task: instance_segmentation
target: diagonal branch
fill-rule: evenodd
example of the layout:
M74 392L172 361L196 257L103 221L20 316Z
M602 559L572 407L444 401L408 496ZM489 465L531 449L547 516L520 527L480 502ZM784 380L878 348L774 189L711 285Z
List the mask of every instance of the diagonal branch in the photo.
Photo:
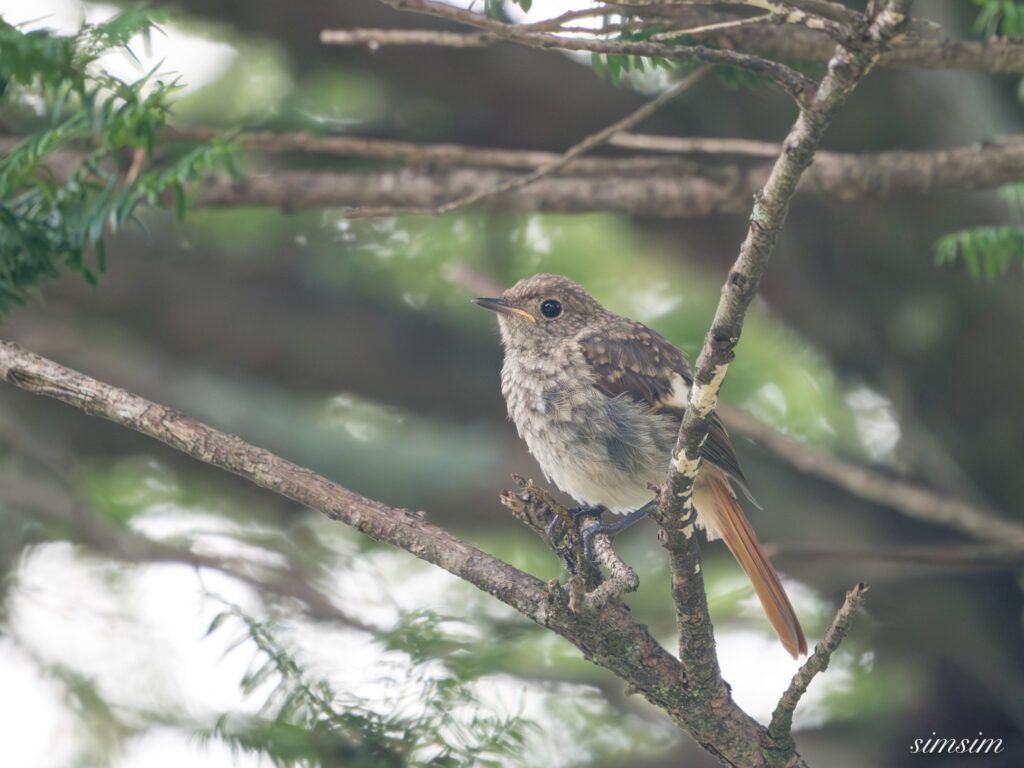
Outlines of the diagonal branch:
M505 193L523 189L544 178L554 175L585 153L607 141L616 134L627 131L653 114L660 108L692 88L707 73L707 67L702 67L663 92L625 117L586 137L563 153L528 174L504 181L493 186L458 198L432 209L403 211L407 213L425 215L444 215ZM365 209L358 208L345 213L345 218L357 218L379 216L383 212L371 208ZM383 215L393 215L393 210L385 210Z
M1024 74L1024 39L997 35L983 41L963 40L945 36L922 36L912 33L891 43L879 56L878 66L986 72L992 74ZM744 51L774 60L826 63L834 53L836 42L827 32L806 26L761 24L755 25L726 25L703 39L709 44ZM650 3L624 0L616 5L625 13L643 18L652 26L667 25L703 26L736 19L736 15L679 3Z
M706 748L733 765L760 767L770 763L758 747L767 737L766 731L735 705L728 696L706 690L707 681L689 678L680 662L657 643L621 602L613 598L578 613L569 609L570 597L556 582L546 584L428 523L420 513L390 507L362 496L271 453L151 401L96 380L27 351L12 342L0 341L0 378L24 390L60 400L91 415L104 418L158 440L205 463L239 475L253 483L353 527L376 540L397 547L446 570L499 599L538 624L571 640L587 658L618 675ZM791 746L773 765L804 766L803 761Z
M868 586L862 583L855 586L847 593L844 603L826 632L822 641L817 644L812 654L795 675L779 702L773 714L768 730L769 736L778 743L792 742L791 731L793 714L797 705L815 676L826 669L834 653L848 632L854 617L865 601Z

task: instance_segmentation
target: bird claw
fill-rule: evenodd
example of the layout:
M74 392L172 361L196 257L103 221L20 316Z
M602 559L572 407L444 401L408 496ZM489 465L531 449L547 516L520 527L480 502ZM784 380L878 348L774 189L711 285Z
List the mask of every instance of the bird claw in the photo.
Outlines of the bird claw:
M599 507L578 507L567 510L566 516L559 515L555 515L547 526L545 534L545 538L549 546L554 548L554 537L560 525L565 525L567 516L577 528L584 517L595 517L600 518L604 510Z
M647 511L654 502L630 513L614 523L599 522L586 526L581 532L584 558L588 561L593 561L593 542L595 537L600 534L605 534L613 537L618 533L646 516Z

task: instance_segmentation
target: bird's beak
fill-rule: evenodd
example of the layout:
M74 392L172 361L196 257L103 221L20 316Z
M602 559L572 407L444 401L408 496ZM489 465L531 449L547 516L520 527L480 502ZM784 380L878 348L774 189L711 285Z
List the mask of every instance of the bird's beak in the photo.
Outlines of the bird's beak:
M509 305L507 301L501 298L475 298L471 301L477 305L482 307L499 313L511 315L519 315L526 318L535 323L536 319L532 314L520 308Z

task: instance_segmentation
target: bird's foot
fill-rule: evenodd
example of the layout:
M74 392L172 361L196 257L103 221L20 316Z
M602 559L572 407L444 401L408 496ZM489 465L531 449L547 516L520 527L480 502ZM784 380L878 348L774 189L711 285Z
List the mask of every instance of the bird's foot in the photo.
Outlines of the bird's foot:
M587 526L581 532L584 558L589 561L593 561L593 544L595 536L602 534L613 536L645 517L648 509L654 502L628 514L621 519L613 523L598 522Z
M599 519L605 510L601 507L592 507L582 506L567 510L567 516L575 526L579 526L581 520L587 517L595 517ZM560 525L565 525L565 517L556 514L552 519L548 525L546 531L546 540L549 545L554 547L553 538Z

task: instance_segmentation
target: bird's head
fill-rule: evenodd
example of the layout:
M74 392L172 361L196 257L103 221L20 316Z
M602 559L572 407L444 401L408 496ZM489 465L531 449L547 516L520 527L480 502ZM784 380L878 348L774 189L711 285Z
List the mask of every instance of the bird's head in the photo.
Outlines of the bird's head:
M560 275L543 273L521 280L503 293L500 298L478 298L471 300L476 304L497 313L503 340L506 347L531 348L550 346L575 335L583 328L605 312L601 304L576 283Z

